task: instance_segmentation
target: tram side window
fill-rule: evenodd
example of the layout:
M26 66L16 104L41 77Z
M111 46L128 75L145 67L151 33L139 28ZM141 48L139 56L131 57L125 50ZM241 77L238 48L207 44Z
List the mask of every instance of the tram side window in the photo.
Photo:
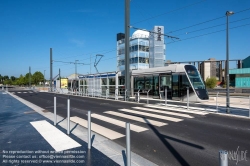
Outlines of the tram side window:
M188 76L195 90L196 89L205 89L205 86L202 80L201 79L200 75L198 71L195 66L190 65L186 65L185 68Z

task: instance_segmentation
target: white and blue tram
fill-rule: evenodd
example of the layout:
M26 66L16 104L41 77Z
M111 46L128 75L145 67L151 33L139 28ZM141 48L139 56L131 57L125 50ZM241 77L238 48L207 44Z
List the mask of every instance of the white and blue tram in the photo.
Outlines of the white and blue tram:
M208 100L209 98L207 91L199 73L195 66L188 64L172 64L167 66L138 70L130 70L131 80L131 96L132 96L139 91L141 95L145 94L146 96L148 89L151 97L159 98L164 97L165 93L165 89L167 89L167 99L186 101L187 97L187 87L189 90L189 100L191 101L198 102L202 100ZM124 96L125 86L124 87L125 81L124 73L120 72L109 72L107 73L103 73L83 75L79 76L77 87L78 85L78 90L84 93L88 93L90 96L92 92L93 93L98 96L107 93L107 89L109 94L115 94L117 88L119 96Z

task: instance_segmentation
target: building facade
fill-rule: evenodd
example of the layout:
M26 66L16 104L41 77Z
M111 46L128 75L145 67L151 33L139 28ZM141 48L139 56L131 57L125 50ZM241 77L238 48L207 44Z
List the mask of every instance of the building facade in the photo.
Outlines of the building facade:
M130 70L134 70L145 69L153 67L159 67L164 66L165 56L165 51L164 36L162 35L164 32L164 27L162 26L155 26L152 32L150 32L142 30L136 30L132 35L132 37L130 37ZM117 71L124 71L125 69L125 35L122 33L118 33L117 36Z
M248 57L242 60L242 68L235 69L231 69L229 70L230 86L233 86L237 88L250 88L250 56L248 56Z
M161 34L164 34L164 27L162 26L155 26L154 29L149 38L149 67L152 68L156 67L160 67L164 66L165 58L165 51L164 36Z
M202 79L203 77L204 82L207 78L216 77L217 80L222 81L224 80L222 68L222 62L220 61L218 61L214 58L208 58L210 59L206 60L201 63L200 64L199 69Z

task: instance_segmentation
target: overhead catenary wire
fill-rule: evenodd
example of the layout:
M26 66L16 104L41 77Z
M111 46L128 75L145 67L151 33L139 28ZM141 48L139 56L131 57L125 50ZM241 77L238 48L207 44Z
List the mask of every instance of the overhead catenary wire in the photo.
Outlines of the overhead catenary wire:
M201 1L200 1L187 5L180 8L175 9L161 14L154 16L148 18L140 21L138 21L134 23L133 24L133 25L146 21L159 17L167 14L181 10L195 5L205 1L207 0L203 0Z
M226 30L227 29L222 29L224 30L220 30L208 33L195 36L189 38L185 38L177 41L174 41L166 43L166 44L170 44L183 41L192 39L205 36L210 35L216 33L222 32ZM245 26L249 26L250 24L250 23L248 24L246 24L230 28L228 29L234 29L239 28ZM102 61L106 61L108 60L117 58L117 56L112 57L108 58L102 60ZM57 65L53 67L58 67L67 65L71 65L68 63L63 65ZM48 67L38 67L41 68L50 68ZM37 69L39 68L35 68L33 69Z
M176 37L164 34L157 32L147 30L139 28L133 27L135 26L131 26L129 27L135 29L139 30L146 31L151 33L158 34L165 36L169 38L179 39L180 38Z
M220 30L218 31L217 31L200 35L188 38L183 39L178 41L175 41L167 43L165 44L170 44L187 40L204 36L209 35L221 32L226 30ZM198 26L199 25L204 23L209 22L213 20L217 20L217 19L225 17L225 16L221 17L220 17L213 19L200 23L193 25L187 27L185 28L194 27L196 25ZM226 25L224 24L220 24L218 25L217 25L201 29L188 32L188 33L192 33L198 31L204 30L210 28L217 27L215 26ZM103 53L101 52L103 51L96 51L96 53L100 53L104 54L112 52L117 51L117 48L110 50ZM244 12L250 10L250 8L245 9L234 13L236 14ZM232 29L239 28L244 26L248 26L250 24L246 24L244 25L239 26L235 27L229 29ZM230 22L230 23L237 22L243 20L249 19L249 17L243 19ZM101 60L103 61L107 61L105 60L113 59L117 58L117 56ZM70 64L65 64L63 65L57 65L53 67L58 67L68 65ZM38 68L33 68L35 69L50 68L48 67L40 67ZM77 55L76 56L80 56L87 55L87 53L85 54ZM75 56L70 56L63 59L74 57L76 57ZM91 58L86 58L84 59L80 59L83 60L87 60ZM175 32L179 30L174 30L176 31L172 31L170 32ZM186 29L184 28L180 28L183 30ZM91 57L95 57L95 55L94 55ZM89 54L94 54L92 53L88 53ZM172 37L171 40L173 40ZM167 14L166 12L165 14ZM180 33L179 35L181 35Z
M64 59L69 58L80 56L86 56L84 55L88 56L96 53L105 54L115 51L116 51L116 48L111 50L106 51L102 50L104 51L96 51L91 53L87 53L79 55L69 56L64 58L60 58L60 59ZM165 35L169 33L173 33L178 31L182 30L196 26L209 22L222 18L226 17L224 16L220 16L222 17L219 17L209 20L199 23L186 27L176 30L168 32L168 33L165 33ZM204 1L200 1L183 7L181 8L176 9L169 12L164 13L150 18L149 19L152 19L159 16L166 14L186 8L193 5L203 2ZM235 14L243 12L250 10L250 8L248 8L237 12L235 12ZM83 61L85 60L89 60L87 59L93 58L96 56L94 55L92 56L87 58L81 59L79 59ZM196 31L201 31L202 29L198 30L197 30L189 32L187 33L192 33ZM203 28L204 30L209 28ZM137 22L133 24L139 23ZM148 20L148 19L144 19L147 20ZM141 30L143 30L142 28ZM178 36L177 34L176 36Z
M196 36L188 38L187 38L177 41L167 43L165 44L169 44L179 42L186 40L192 39L195 38L204 36L216 33L221 32L227 30L225 29L221 30L220 30L208 33ZM230 29L240 28L241 27L250 25L250 23L248 24L246 24L234 27L228 29Z
M227 17L225 15L220 17L219 17L205 21L192 25L182 28L175 30L170 31L167 33L166 34L172 33L186 29L197 26L203 24L213 21L223 18ZM248 8L243 10L233 13L236 14L250 10L250 8Z
M81 61L87 60L91 58L94 58L96 56L94 55L93 56L90 55L94 54L93 52L91 53L87 53L79 55L77 56L91 56L91 57L86 58L82 59L78 59ZM115 49L108 50L104 52L100 51L96 51L95 53L106 54L112 52L116 51L116 47ZM58 59L55 60L66 59L68 59L66 58L62 58ZM75 56L71 56L72 57L76 57ZM69 57L68 58L70 58L70 56Z
M101 52L101 53L106 51L109 51L109 49L107 50L106 49L104 50L96 51L88 53L78 54L80 55L75 55L63 57L59 58L62 59L67 59L80 56L89 55L96 54ZM59 53L62 55L64 53ZM59 52L60 52L60 51L59 50ZM64 55L65 55L66 54L64 54ZM58 58L58 60L59 60L59 59Z
M226 23L222 23L224 24L220 24L212 26L205 28L200 29L192 31L189 31L181 34L175 35L178 36L184 35L188 34L200 31L212 28L217 27L224 25L226 25ZM234 21L231 21L230 24L233 23L245 20L250 19L250 17L248 17L246 18Z

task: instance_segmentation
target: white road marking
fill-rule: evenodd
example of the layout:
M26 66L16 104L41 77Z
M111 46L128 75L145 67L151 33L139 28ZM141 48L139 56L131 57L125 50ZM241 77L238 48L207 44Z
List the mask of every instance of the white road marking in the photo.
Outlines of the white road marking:
M23 93L21 92L16 92L19 93Z
M147 108L143 107L133 107L131 108L142 110L153 112L155 112L165 114L171 115L184 117L189 118L193 118L195 117L185 114L178 113L172 112L162 111L154 109Z
M61 151L73 148L80 147L81 145L75 141L58 129L45 120L40 121L30 122L33 126L44 138L55 150L56 151Z
M119 138L126 136L124 135L119 133L104 127L96 124L95 123L91 123L91 130L110 139L113 140ZM70 120L86 128L87 128L87 120L81 118L74 116L76 117L70 117Z
M168 124L166 123L165 123L153 120L147 119L140 117L138 117L134 116L121 113L112 111L105 111L107 112L103 112L105 113L116 116L124 118L129 119L140 122L144 123L148 123L152 125L160 127Z
M165 116L155 114L142 112L138 111L136 111L128 109L117 109L124 112L127 112L136 114L148 116L156 118L170 121L177 122L184 120L182 119L176 118Z
M157 108L161 109L174 111L178 112L189 113L200 115L204 115L208 114L208 113L200 111L193 111L181 108L176 108L175 106L175 108L167 106L163 106L149 105L143 105L146 107Z
M22 93L26 93L28 92L24 92Z
M124 128L127 126L125 126L126 122L111 118L97 114L91 114L91 117L107 122ZM130 124L130 128L131 130L136 132L140 132L148 130L147 128L142 127L132 124Z
M189 106L189 109L194 110L201 112L202 110L202 112L208 110L205 108L197 107L193 107ZM177 107L185 109L187 108L187 106L179 105L181 106L175 105L170 104L170 106L175 107Z

